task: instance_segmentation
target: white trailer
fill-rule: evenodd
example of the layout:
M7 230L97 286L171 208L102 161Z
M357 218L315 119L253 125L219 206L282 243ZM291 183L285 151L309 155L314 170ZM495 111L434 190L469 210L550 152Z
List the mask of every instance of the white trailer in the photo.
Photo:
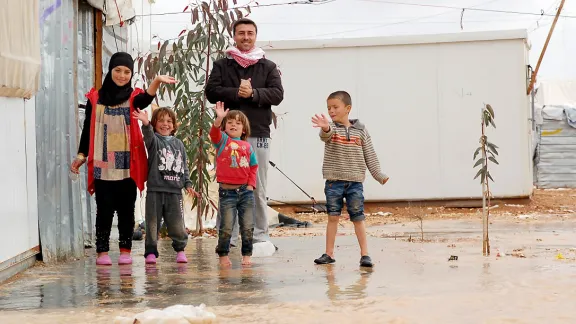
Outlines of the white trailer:
M312 127L310 119L314 113L326 113L326 98L332 91L345 90L351 94L353 101L351 118L359 118L368 128L383 169L391 178L388 184L381 186L367 173L365 184L365 197L368 201L481 199L481 187L478 179L474 180L473 157L481 133L480 112L485 102L491 104L495 111L496 130L488 130L489 140L499 146L499 165L493 165L490 171L496 182L491 187L493 195L500 198L529 197L533 189L531 153L532 134L530 100L526 94L528 63L527 31L523 30L499 31L353 39L307 40L267 42L258 44L266 50L266 56L277 63L281 71L286 98L275 110L278 116L278 128L272 131L271 160L300 186L319 201L324 199L322 172L323 144L318 137L318 130ZM270 199L293 203L308 201L307 197L275 169L269 167L267 192Z

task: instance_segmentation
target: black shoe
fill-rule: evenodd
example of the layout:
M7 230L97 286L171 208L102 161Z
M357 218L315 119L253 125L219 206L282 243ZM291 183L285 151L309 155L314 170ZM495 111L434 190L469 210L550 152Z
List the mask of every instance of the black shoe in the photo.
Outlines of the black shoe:
M360 260L360 266L363 267L373 267L373 264L371 258L368 256L362 256Z
M323 254L320 258L314 260L315 263L318 264L330 264L335 262L335 259L334 259L328 255L327 254Z

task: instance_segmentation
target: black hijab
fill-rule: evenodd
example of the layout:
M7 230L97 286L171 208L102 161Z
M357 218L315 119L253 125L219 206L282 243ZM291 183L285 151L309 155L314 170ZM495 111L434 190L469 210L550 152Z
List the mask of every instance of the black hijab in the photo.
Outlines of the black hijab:
M132 77L134 74L134 63L131 55L125 52L118 52L113 54L110 60L107 74L105 78L102 87L98 90L100 104L108 106L116 106L128 100L133 92L133 89L130 82L123 86L118 86L112 79L112 70L118 66L124 66L128 68L132 71Z

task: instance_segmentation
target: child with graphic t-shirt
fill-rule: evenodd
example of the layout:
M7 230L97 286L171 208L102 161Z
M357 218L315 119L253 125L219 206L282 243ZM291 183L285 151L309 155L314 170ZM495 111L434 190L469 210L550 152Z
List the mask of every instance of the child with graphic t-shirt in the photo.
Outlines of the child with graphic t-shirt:
M158 233L162 218L166 224L169 236L172 240L172 246L177 253L176 262L181 263L188 263L184 250L187 244L188 238L184 222L184 212L182 192L183 187L191 195L198 195L192 188L192 183L189 178L189 171L187 165L187 156L183 142L174 136L177 129L176 122L176 116L173 110L169 108L159 108L153 111L151 122L149 122L147 112L139 110L134 112L134 116L142 122L142 131L148 154L148 174L146 204L145 209L146 232L145 247L146 264L155 264L159 255L157 247Z
M230 266L231 262L228 255L230 248L231 235L236 214L238 218L242 243L241 252L243 257L242 265L250 265L253 246L254 218L254 209L255 203L253 190L255 190L258 165L255 152L246 139L250 134L250 127L249 122L245 114L237 110L229 111L224 109L224 103L218 102L215 107L216 117L210 133L211 140L217 150L216 163L216 177L219 184L219 206L218 215L220 222L216 252L220 256L220 266Z

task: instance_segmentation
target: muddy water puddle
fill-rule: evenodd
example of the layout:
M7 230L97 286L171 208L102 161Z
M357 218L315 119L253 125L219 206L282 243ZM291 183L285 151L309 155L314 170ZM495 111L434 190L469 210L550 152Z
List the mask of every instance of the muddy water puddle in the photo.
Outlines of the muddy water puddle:
M160 262L155 266L144 265L141 242L136 242L133 266L95 267L93 251L88 251L87 259L62 265L35 268L26 272L19 280L0 286L0 323L111 323L115 316L143 311L148 308L161 308L177 304L205 304L225 323L356 323L360 321L367 323L543 323L576 323L576 314L573 310L573 302L576 298L576 247L575 223L558 222L542 225L526 222L495 222L492 226L492 257L482 257L478 222L441 221L425 223L424 235L446 239L437 243L413 243L402 240L374 236L369 238L371 255L376 264L372 272L358 267L359 256L356 238L352 236L337 237L336 264L319 267L311 262L323 252L324 237L291 237L273 239L280 249L274 256L264 259L256 258L252 267L238 266L240 257L237 248L233 253L234 266L230 269L219 269L214 249L216 241L208 239L191 240L187 249L189 265L176 265L169 241L162 241ZM413 224L403 226L396 224L391 226L372 228L371 233L389 233L401 230L418 233ZM458 255L458 261L447 261L451 255ZM496 249L507 256L496 258ZM468 237L470 241L457 241ZM564 259L556 258L560 252Z

